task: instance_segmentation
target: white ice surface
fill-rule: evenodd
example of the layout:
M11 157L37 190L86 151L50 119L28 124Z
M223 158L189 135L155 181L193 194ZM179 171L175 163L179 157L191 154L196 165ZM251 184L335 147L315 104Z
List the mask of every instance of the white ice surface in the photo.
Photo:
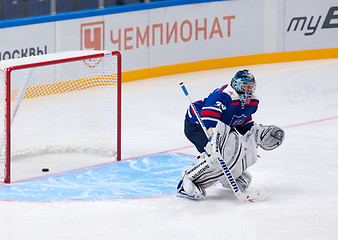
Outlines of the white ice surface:
M253 181L249 191L263 191L269 195L269 201L254 203L240 203L231 192L217 185L207 190L207 199L197 202L178 198L173 195L146 199L91 202L50 202L40 203L8 201L0 202L0 238L8 240L77 239L166 240L181 239L278 240L338 239L338 79L337 75L338 59L249 66L257 81L257 94L260 99L260 107L253 119L260 123L275 124L285 127L286 133L285 142L280 148L270 152L258 151L261 157L257 163L249 169L253 176ZM188 103L178 86L179 82L184 81L193 99L197 100L204 97L215 88L227 83L240 67L171 76L123 84L123 159L165 151L181 152L196 155L196 151L183 135L183 120Z

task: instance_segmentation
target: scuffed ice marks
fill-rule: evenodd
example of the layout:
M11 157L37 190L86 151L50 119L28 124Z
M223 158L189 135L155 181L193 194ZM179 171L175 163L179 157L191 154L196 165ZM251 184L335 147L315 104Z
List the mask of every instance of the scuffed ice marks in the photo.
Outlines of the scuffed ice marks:
M89 201L106 200L127 199L153 197L175 193L177 184L180 178L180 173L194 161L194 157L180 154L170 153L163 153L104 165L39 178L0 186L0 200L35 201Z

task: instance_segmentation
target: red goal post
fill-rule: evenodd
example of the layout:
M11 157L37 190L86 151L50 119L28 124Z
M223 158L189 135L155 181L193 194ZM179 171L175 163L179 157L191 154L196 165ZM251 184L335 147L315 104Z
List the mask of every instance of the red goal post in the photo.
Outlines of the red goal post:
M70 153L95 154L114 157L118 162L121 158L121 52L95 51L72 51L17 59L13 59L0 62L0 102L2 113L1 137L0 142L1 146L0 157L3 168L3 178L5 183L11 182L11 167L13 158L31 158L38 155L58 153Z

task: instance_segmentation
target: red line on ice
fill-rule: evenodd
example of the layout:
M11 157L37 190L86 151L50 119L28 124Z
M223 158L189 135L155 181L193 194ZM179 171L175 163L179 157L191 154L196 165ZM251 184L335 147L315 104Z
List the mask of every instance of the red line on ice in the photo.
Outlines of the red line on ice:
M302 126L306 125L313 124L317 123L331 120L338 119L338 116L333 116L335 117L326 118L312 121L300 123L286 126L282 127L285 128L290 128ZM164 151L165 152L174 152L185 149L190 148L195 146L191 145L189 146L187 146L175 149Z
M337 119L338 119L338 116L334 116L336 117L332 117L318 120L311 121L297 124L290 125L288 126L283 127L285 128L289 128L301 126L312 124L321 122L326 121Z

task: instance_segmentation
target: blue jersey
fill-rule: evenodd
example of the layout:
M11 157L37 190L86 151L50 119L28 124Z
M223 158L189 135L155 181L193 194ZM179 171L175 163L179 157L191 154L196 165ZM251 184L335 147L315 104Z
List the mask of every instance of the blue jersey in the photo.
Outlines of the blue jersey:
M252 96L249 104L242 104L240 100L239 96L235 90L229 85L224 85L224 86L213 91L208 97L203 100L195 102L194 104L201 117L201 118L207 129L211 127L216 127L218 120L224 123L232 128L236 128L242 135L251 128L253 124L252 118L252 114L256 112L258 107L259 101L255 96ZM193 111L192 107L190 106L186 113L186 117L189 121L193 123L198 124L198 120Z

